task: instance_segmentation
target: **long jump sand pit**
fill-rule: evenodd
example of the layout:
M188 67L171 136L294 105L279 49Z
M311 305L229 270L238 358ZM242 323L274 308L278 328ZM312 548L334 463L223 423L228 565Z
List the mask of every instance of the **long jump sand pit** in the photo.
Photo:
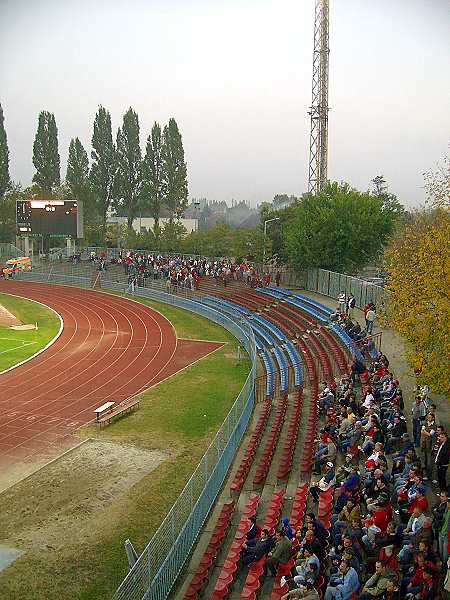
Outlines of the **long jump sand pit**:
M34 554L51 551L64 553L64 547L80 545L80 549L95 538L108 524L112 511L121 511L120 499L130 488L160 465L169 455L159 451L147 450L132 445L94 440L87 441L21 482L0 494L0 544L11 545L25 552L12 568L17 568L20 561L27 561L27 554L33 563Z

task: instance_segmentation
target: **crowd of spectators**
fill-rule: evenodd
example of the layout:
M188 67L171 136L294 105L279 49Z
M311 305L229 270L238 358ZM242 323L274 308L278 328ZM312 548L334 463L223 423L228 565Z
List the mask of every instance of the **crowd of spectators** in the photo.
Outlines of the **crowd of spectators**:
M128 284L133 287L138 286L145 287L147 281L164 281L168 291L179 289L199 290L202 279L206 277L212 277L217 285L226 286L232 281L243 281L252 287L265 286L271 284L271 276L268 272L261 275L253 265L246 261L236 262L228 258L214 259L203 257L188 257L181 255L167 255L128 251L120 251L118 256L111 259L111 264L117 264L122 266L128 279ZM98 256L93 252L90 257L91 262L101 271L106 271L108 267L106 256ZM281 281L278 273L276 278L277 286Z
M444 590L450 591L449 568L450 491L447 487L447 469L450 457L450 445L447 433L436 415L436 407L430 400L428 387L417 388L411 408L406 411L400 382L391 371L388 358L378 352L376 358L364 364L353 361L349 373L337 381L323 382L318 401L323 420L314 460L314 476L309 488L312 511L307 513L302 525L294 532L286 519L274 538L265 530L259 539L256 533L244 546L242 559L246 566L266 553L268 574L273 576L280 565L287 565L295 557L295 564L282 580L282 585L290 587L282 599L297 598L335 600L433 600L444 597ZM327 529L315 515L317 502L325 494L330 494L332 512Z

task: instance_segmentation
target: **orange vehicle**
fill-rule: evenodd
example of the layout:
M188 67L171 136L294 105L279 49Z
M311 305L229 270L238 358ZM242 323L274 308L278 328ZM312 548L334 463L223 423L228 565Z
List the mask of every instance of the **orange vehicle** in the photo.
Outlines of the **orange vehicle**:
M13 274L19 271L32 271L32 266L30 257L20 257L8 260L3 268L3 272L4 276L8 276Z

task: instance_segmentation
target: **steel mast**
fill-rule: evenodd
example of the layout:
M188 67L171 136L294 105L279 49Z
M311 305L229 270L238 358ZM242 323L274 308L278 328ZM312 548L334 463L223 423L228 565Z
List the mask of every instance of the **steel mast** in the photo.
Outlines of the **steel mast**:
M308 192L319 193L327 181L328 151L328 92L329 70L329 0L316 0L315 5L314 40L312 87L312 104L308 113L311 118Z

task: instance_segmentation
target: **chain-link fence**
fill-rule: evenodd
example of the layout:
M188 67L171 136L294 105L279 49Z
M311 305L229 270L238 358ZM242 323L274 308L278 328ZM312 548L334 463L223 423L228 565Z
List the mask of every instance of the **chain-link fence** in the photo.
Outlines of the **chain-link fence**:
M253 409L256 367L256 346L252 329L244 322L228 317L205 305L185 298L146 288L137 288L134 294L174 305L204 316L222 326L232 333L247 352L251 361L251 368L245 383L218 432L182 492L154 535L114 595L114 600L164 600L169 594L194 545L196 540L221 488L248 424ZM18 274L20 279L70 285L86 288L91 286L91 279L59 274L51 271L43 273L34 272ZM101 283L106 289L124 292L124 285L105 280Z
M0 242L0 258L2 261L23 256L23 251L19 248L10 243Z
M319 293L337 299L341 292L350 293L354 295L357 307L361 308L366 304L370 302L374 303L376 307L382 309L388 298L389 292L382 287L363 280L358 278L322 269L312 269L307 272L306 285L306 289L310 291Z

